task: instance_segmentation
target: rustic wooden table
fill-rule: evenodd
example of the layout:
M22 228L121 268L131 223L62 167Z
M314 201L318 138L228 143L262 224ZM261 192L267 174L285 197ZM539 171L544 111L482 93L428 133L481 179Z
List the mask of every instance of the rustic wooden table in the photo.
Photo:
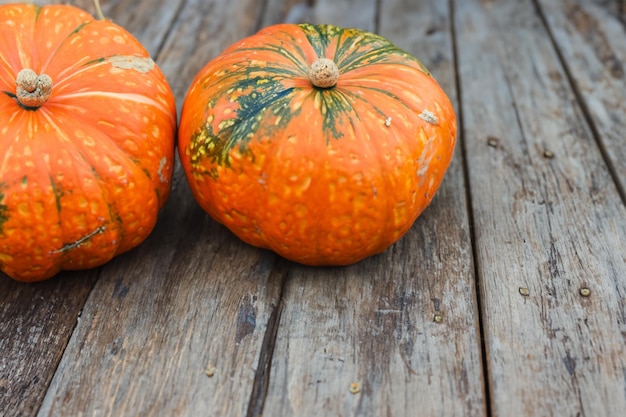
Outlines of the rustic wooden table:
M626 410L626 3L618 0L319 0L301 4L296 0L103 0L104 14L140 38L169 79L180 106L193 75L228 44L278 21L330 23L376 31L422 59L450 96L458 112L460 131L454 161L436 198L407 235L385 253L346 268L306 268L245 244L210 219L194 202L179 165L176 171L173 192L153 233L143 245L96 270L64 273L41 284L24 285L0 275L0 415L5 416L469 416L625 416ZM75 4L93 12L92 0L71 0Z

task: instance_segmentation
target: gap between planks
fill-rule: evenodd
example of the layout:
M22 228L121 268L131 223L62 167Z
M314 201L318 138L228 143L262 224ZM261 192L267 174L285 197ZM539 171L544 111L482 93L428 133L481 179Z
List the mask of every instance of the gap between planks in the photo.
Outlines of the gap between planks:
M457 111L458 125L458 142L463 156L462 161L462 171L464 183L467 216L474 270L474 278L476 303L481 357L481 363L483 370L483 388L485 399L485 411L487 417L492 417L491 399L492 389L490 382L490 370L487 349L485 323L482 295L480 290L482 277L480 273L481 267L477 251L476 241L474 209L472 200L467 147L464 125L463 96L463 90L460 76L458 42L458 35L455 23L456 15L455 0L448 0L448 6L450 17L449 21L452 44L452 49L454 69L454 80L457 96L458 107Z
M544 9L538 0L531 0L534 6L537 14L550 39L553 48L567 78L568 83L576 98L576 102L580 106L585 122L589 127L594 140L599 150L611 176L623 203L626 207L626 190L620 179L620 177L615 166L603 141L595 119L592 114L574 77L570 66L561 51L551 26L548 22ZM626 0L617 0L621 2L621 12L626 14ZM624 18L624 14L620 17Z

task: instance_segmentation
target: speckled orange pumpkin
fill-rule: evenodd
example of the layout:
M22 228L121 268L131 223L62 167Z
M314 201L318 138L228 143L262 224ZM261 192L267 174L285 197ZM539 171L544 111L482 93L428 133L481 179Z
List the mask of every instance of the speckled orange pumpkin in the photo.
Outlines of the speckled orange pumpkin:
M179 130L179 153L195 198L210 215L248 243L270 249L291 260L310 265L336 265L349 264L383 251L405 233L432 199L451 161L456 138L456 120L450 101L435 80L419 61L381 37L371 33L327 25L283 24L269 27L231 46L204 67L195 78L185 100Z
M24 281L35 281L49 278L62 269L80 269L98 266L143 241L153 229L159 209L168 197L173 164L176 117L174 98L167 82L142 45L124 29L106 20L94 20L91 15L75 7L59 5L41 7L23 4L0 5L0 269L13 278Z

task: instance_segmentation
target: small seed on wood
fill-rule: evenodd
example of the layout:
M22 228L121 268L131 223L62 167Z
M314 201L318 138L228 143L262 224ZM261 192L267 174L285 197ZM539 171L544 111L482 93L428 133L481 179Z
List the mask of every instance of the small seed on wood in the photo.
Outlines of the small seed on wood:
M433 321L436 323L442 323L443 319L443 315L442 315L438 313L434 315Z
M351 384L349 390L351 394L356 394L360 392L360 387L359 383L355 382L354 382L352 383Z
M580 287L579 294L583 297L589 297L591 293L591 292L590 288L586 287L582 287L581 289Z
M490 136L487 138L487 142L488 146L495 148L497 147L499 142L498 138L491 136Z
M215 375L216 369L213 365L210 364L206 366L205 373L207 376L208 377L212 377Z
M553 152L549 150L545 150L543 154L544 157L548 159L550 159L554 158L554 154Z
M530 293L528 288L526 287L520 287L519 289L519 293L523 296L529 296Z

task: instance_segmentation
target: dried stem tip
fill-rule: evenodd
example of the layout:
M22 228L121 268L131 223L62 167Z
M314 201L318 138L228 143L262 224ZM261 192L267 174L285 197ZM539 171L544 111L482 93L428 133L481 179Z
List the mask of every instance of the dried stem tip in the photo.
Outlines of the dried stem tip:
M339 77L339 70L336 64L331 59L325 58L319 58L312 63L309 72L309 79L315 87L324 88L331 88L336 85Z
M48 75L44 74L39 75L33 70L27 68L22 70L17 74L16 81L16 98L21 105L30 109L36 109L45 103L50 98L52 87L52 80Z

